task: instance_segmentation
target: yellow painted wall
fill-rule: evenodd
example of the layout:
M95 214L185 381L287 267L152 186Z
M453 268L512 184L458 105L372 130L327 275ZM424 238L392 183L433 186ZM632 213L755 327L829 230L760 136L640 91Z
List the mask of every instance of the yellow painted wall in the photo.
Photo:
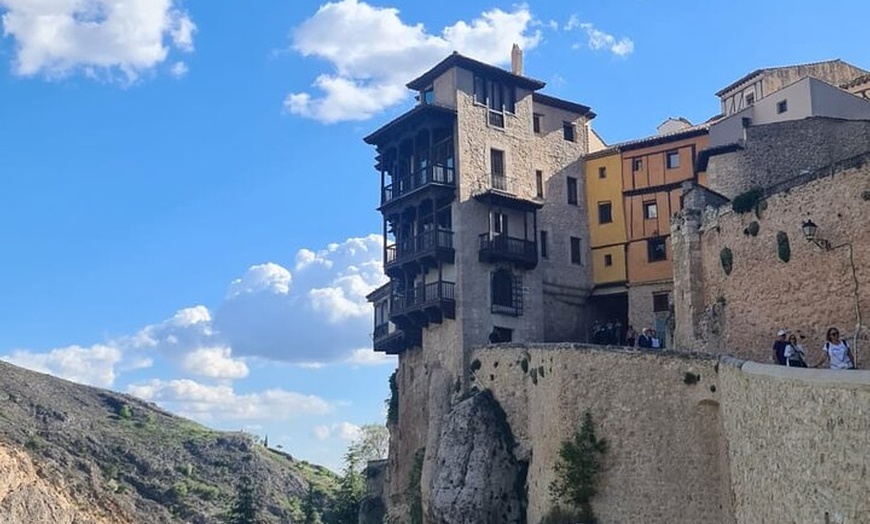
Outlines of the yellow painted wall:
M592 251L594 285L626 281L626 270L624 245L627 237L625 222L624 202L622 194L622 159L618 150L608 155L587 159L585 164L587 208L589 213L589 232ZM604 224L599 223L599 203L610 202L612 221ZM612 255L612 266L604 266L605 254ZM600 168L604 168L604 178L600 174Z

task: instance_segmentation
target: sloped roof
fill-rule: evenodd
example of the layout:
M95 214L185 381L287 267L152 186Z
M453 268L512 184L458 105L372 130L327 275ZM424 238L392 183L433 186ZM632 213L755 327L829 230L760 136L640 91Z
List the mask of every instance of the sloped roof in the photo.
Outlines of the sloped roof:
M775 71L797 67L803 67L814 66L824 64L841 63L860 69L840 59L834 59L815 62L763 68L757 69L742 77L736 81L721 89L716 94L716 96L720 96L734 88L750 80L767 72Z
M453 53L417 78L405 85L410 89L418 91L427 87L439 76L451 68L459 67L473 71L483 73L526 89L534 91L543 88L546 84L542 81L519 75L503 69L471 58L454 51Z
M596 116L589 106L583 105L536 92L532 94L534 102L587 116L590 120Z

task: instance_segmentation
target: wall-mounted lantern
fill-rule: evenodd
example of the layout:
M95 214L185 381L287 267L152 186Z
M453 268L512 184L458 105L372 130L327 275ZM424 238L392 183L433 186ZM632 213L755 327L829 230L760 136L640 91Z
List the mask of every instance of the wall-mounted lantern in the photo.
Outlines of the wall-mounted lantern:
M831 249L830 241L817 236L818 226L810 219L808 218L803 221L801 228L806 241L811 242L820 248L827 251Z

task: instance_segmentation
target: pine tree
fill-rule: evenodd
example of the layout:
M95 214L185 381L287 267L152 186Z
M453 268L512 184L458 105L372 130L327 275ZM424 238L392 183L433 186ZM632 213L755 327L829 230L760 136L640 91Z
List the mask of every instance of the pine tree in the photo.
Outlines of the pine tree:
M256 497L256 492L254 484L250 477L244 475L240 480L237 486L235 499L229 511L225 520L226 524L258 524L259 521L258 516L259 509Z

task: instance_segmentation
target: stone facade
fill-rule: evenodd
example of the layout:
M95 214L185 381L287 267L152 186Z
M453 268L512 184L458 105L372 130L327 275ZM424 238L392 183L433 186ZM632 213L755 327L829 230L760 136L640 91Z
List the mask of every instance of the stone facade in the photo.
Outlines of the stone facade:
M675 293L682 303L676 312L678 346L715 352L725 351L760 362L770 362L772 340L777 329L784 328L802 332L812 363L820 361L824 334L829 326L839 326L851 339L860 365L867 366L867 326L870 313L870 238L870 153L781 182L779 190L768 194L758 213L737 214L728 207L708 208L703 217L694 209L674 223L674 249L687 271L676 273ZM805 240L801 230L802 221L809 218L819 225L819 236L829 241L831 249L825 250ZM790 255L786 263L779 257L777 236L780 231L787 235ZM732 253L732 272L726 275L720 256L726 247ZM755 237L748 231L753 222L759 226Z
M847 121L825 118L809 118L801 120L747 127L743 149L709 157L707 172L710 189L727 197L732 198L754 187L769 188L798 176L803 172L816 170L832 163L866 152L870 143L870 121Z
M609 440L609 450L593 507L601 522L634 522L705 523L860 522L868 513L870 482L867 473L870 434L865 426L870 407L870 371L799 370L689 353L656 353L561 344L478 348L473 354L475 384L491 391L504 410L517 441L517 457L528 460L528 522L535 523L555 504L548 493L560 444L578 430L585 410L592 412L598 436Z

